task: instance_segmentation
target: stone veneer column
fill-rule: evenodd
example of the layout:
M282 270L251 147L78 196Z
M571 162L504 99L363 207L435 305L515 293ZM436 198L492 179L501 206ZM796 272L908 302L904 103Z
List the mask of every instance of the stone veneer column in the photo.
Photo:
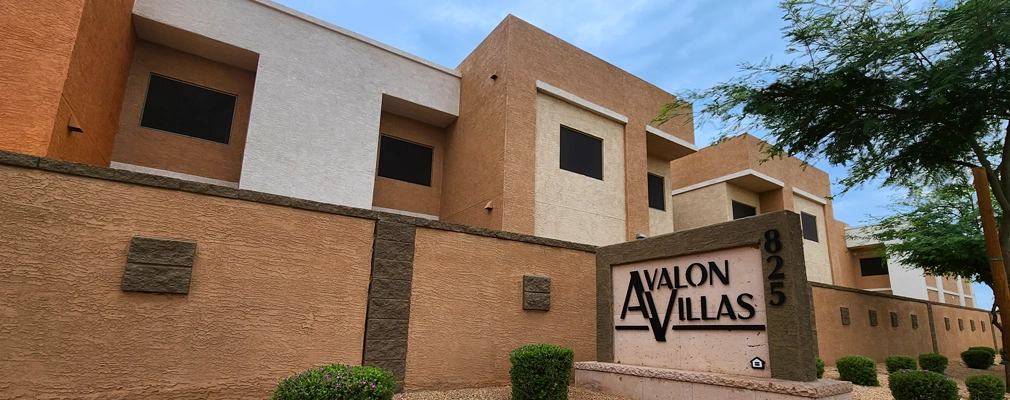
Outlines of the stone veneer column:
M371 278L366 323L362 365L381 367L393 372L397 380L396 391L402 391L405 374L405 366L407 346L413 258L416 225L389 221L381 219L377 221L373 248Z

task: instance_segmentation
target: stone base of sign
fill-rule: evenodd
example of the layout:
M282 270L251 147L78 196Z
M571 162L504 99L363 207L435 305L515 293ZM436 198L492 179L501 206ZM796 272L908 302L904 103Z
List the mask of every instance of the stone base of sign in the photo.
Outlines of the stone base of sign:
M819 380L812 382L797 382L773 379L667 369L595 362L577 362L575 366L575 385L582 387L639 400L653 399L688 400L720 399L725 400L775 400L798 399L851 400L852 383L848 382L829 380Z

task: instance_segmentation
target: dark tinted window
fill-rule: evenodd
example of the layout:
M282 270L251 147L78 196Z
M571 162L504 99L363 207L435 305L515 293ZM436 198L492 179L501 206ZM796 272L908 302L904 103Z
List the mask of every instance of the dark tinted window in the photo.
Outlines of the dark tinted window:
M734 201L732 202L733 220L757 215L756 214L756 207L751 206Z
M864 258L860 259L861 276L868 276L887 275L888 273L886 262L881 257L877 257L873 258Z
M229 143L232 120L236 100L235 96L152 74L150 78L148 89L140 124L141 126L212 141L224 144Z
M656 175L650 173L648 176L648 193L649 207L658 210L665 210L665 190L664 177Z
M560 168L566 170L601 180L603 179L602 139L590 136L561 125L560 132Z
M804 239L810 240L815 242L819 241L817 227L816 217L812 215L805 213L801 213L801 219L802 231Z
M380 140L379 157L377 174L382 177L413 183L426 186L431 186L433 148L389 136L381 135Z

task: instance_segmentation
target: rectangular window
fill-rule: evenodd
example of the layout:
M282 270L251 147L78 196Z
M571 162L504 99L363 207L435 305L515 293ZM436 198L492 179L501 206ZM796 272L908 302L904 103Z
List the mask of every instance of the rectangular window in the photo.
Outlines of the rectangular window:
M665 185L664 178L661 176L649 173L648 176L648 193L649 207L658 210L665 211Z
M433 148L385 135L381 135L380 140L378 166L377 172L378 176L431 187L432 176Z
M875 257L873 258L863 258L859 260L861 272L861 275L865 277L870 276L887 275L888 273L886 262L882 257Z
M747 217L756 216L756 207L751 206L741 203L732 200L732 206L733 218L734 220Z
M801 213L801 222L803 237L804 239L819 242L818 234L817 225L817 221L816 216L805 213Z
M236 102L236 96L173 79L151 74L140 123L142 127L150 128L225 144L229 143L233 116Z
M569 171L597 179L603 180L603 168L602 139L591 136L564 126L560 126L560 168Z

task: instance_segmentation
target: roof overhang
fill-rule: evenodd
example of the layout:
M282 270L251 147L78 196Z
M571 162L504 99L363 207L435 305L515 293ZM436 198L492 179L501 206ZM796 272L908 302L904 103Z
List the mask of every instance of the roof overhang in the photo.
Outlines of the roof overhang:
M699 150L695 145L685 140L660 130L652 126L646 125L647 141L647 151L650 156L655 156L670 161L695 153Z
M677 195L720 183L729 183L747 190L757 193L761 193L772 190L784 188L785 184L781 181L764 174L751 169L742 171L681 188L672 191L671 195Z

